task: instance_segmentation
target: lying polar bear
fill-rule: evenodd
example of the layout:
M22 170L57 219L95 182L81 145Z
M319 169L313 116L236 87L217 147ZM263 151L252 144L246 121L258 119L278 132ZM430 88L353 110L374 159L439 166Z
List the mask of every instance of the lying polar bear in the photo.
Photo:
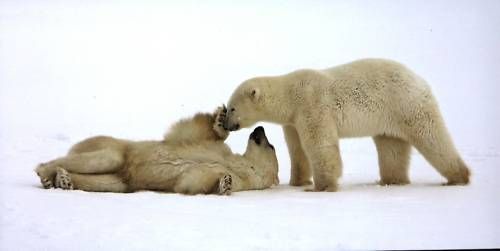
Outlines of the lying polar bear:
M228 146L224 142L230 132L223 129L222 123L227 109L221 107L213 114L199 114L190 119L182 120L173 126L162 141L130 141L101 136L87 139L73 146L67 156L39 165L35 170L45 188L55 187L65 189L74 189L98 192L131 192L139 190L154 190L190 194L229 194L233 191L264 189L279 183L278 178L278 164L274 148L268 141L263 128L259 127L252 132L249 139L246 151L243 155L233 154Z
M282 124L291 159L292 166L290 185L309 185L312 172L316 191L337 191L337 179L341 176L342 168L339 146L339 138L373 136L378 153L381 180L382 184L409 184L408 171L411 146L413 146L448 180L448 184L468 184L470 171L459 155L446 128L437 103L425 81L404 66L396 62L382 59L365 59L323 70L299 70L281 76L252 78L242 83L233 93L228 103L228 115L224 127L233 130L250 126L259 121L264 121Z

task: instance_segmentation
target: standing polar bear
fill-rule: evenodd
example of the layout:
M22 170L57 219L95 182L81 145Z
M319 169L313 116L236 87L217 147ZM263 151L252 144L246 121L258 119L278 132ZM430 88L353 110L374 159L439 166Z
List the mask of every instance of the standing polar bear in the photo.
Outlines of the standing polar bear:
M224 129L222 124L226 112L226 108L220 108L213 114L197 114L193 118L182 120L173 126L163 141L130 141L101 136L87 139L73 146L67 156L56 159L39 165L35 170L45 188L75 189L99 192L131 192L139 190L154 190L187 194L212 193L224 195L236 191L267 188L279 183L278 178L278 164L273 146L268 141L263 128L259 127L252 132L249 139L246 151L243 155L233 154L228 146L224 142L229 133Z
M228 103L228 112L224 127L233 130L250 126L259 121L274 122L282 125L291 160L291 185L303 185L310 184L311 170L316 191L337 191L337 181L343 171L339 148L339 138L369 136L373 137L378 153L381 180L381 184L409 184L408 169L411 147L415 147L450 184L468 184L470 171L459 155L446 128L437 103L425 81L404 66L396 62L382 59L366 59L322 70L302 69L280 76L252 78L242 83L233 93Z

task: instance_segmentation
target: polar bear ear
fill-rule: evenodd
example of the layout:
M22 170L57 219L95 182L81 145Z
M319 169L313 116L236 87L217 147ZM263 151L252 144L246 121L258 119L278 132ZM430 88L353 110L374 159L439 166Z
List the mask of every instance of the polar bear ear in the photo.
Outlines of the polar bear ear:
M260 97L260 90L258 88L255 88L251 89L249 93L250 95L250 97L252 101L258 101Z

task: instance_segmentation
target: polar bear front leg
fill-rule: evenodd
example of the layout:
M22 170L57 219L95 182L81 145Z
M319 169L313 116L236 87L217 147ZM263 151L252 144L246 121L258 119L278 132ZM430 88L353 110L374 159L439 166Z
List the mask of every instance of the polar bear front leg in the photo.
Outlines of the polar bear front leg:
M314 187L315 191L325 191L332 192L337 191L338 185L337 181L342 172L342 163L340 153L338 136L335 122L331 119L326 117L312 117L308 116L299 119L296 126L299 137L313 173ZM329 113L316 113L320 116L323 116Z
M225 140L229 135L229 130L225 129L223 125L224 125L226 119L227 113L227 109L225 105L222 106L217 108L213 116L214 116L214 120L213 129L221 140Z
M302 147L297 130L293 126L287 125L283 126L283 130L288 148L291 164L291 170L290 185L295 186L301 186L308 185L312 184L311 180L311 176L312 176L310 167L309 162Z

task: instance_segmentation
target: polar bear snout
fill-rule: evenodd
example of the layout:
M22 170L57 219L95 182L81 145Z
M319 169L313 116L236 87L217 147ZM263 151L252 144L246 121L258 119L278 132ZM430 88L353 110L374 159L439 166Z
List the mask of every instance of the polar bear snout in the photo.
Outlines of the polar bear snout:
M228 106L226 119L224 123L224 127L228 129L226 130L232 131L236 131L242 128L248 127L245 122L246 121L242 121L241 112L242 111L237 111L234 105L230 105L232 106Z
M265 140L267 140L264 129L262 126L258 126L260 127L255 128L253 132L251 133L249 138L254 141L257 145L259 145Z
M233 122L231 119L231 115L229 114L224 122L224 128L230 131L236 131L240 129L240 123L238 122Z
M249 139L254 141L258 146L263 145L272 148L274 151L274 146L271 144L270 143L266 136L264 128L262 126L258 126L260 127L255 128L253 132L250 134Z

